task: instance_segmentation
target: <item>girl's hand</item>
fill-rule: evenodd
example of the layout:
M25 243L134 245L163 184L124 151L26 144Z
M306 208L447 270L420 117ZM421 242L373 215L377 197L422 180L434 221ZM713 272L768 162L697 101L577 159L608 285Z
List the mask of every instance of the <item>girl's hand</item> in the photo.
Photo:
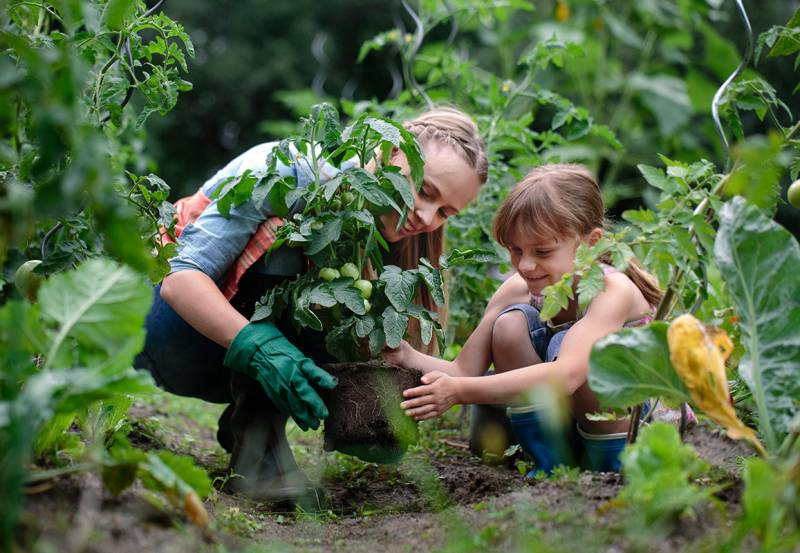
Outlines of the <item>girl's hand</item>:
M411 346L403 339L397 348L393 349L387 347L382 352L382 357L385 362L404 368L409 368L407 364L408 360L408 353L411 348Z
M406 415L413 417L418 421L432 418L442 414L459 401L457 378L438 371L433 371L423 376L421 380L424 385L406 390L402 393L405 398L412 398L402 402L401 406L405 411Z

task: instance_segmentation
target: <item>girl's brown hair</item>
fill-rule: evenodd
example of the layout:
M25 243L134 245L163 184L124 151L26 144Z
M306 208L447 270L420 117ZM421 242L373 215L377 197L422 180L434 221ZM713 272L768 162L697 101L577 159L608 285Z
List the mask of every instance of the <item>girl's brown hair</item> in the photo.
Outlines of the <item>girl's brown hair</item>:
M545 239L566 236L585 236L596 228L605 229L607 225L600 187L591 172L585 166L574 164L546 164L533 169L517 184L501 205L494 218L493 233L498 243L507 248L511 245L513 235L517 232L522 232L529 236ZM625 273L637 287L651 306L660 303L662 295L655 278L644 269L635 258L630 258ZM610 259L600 259L606 263Z
M472 118L460 110L450 107L436 107L404 123L404 127L413 134L424 149L430 143L449 145L474 169L482 185L486 181L488 173L488 162L484 143ZM386 264L393 264L405 269L412 269L417 267L422 256L428 258L434 266L438 266L438 260L444 249L445 224L435 231L421 234L402 239L390 245L390 250ZM444 327L446 323L447 306L438 307L426 288L419 293L418 301L422 306L439 314L439 322ZM435 339L427 346L421 343L418 322L413 318L409 325L409 342L417 349L431 353L437 348Z

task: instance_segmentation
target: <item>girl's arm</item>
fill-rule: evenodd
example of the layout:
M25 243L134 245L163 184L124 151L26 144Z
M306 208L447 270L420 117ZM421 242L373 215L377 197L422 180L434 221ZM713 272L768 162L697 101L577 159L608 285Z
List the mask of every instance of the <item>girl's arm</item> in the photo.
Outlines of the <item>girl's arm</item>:
M537 364L489 376L477 377L454 377L438 372L427 374L422 379L424 385L404 391L405 401L400 405L406 410L406 414L420 420L440 415L456 403L505 404L518 401L525 392L542 383L552 383L560 386L568 396L587 381L589 360L592 347L599 339L621 328L630 315L635 299L636 288L625 275L616 273L606 276L606 289L593 299L586 314L569 329L562 343L558 358L553 362Z
M491 362L491 340L494 321L503 309L515 303L527 303L529 296L527 286L522 278L515 274L501 285L490 300L479 324L469 337L456 359L451 362L428 355L416 350L403 340L399 348L383 354L386 361L407 368L416 368L425 373L439 371L452 376L462 377L479 376L485 373Z
M202 334L227 349L236 335L249 321L232 306L209 276L199 270L185 270L169 274L161 284L161 296L186 322Z

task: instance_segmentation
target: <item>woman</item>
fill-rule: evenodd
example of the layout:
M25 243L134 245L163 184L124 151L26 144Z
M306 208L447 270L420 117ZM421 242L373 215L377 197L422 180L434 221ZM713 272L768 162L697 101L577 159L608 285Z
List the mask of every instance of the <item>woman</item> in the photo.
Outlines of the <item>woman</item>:
M178 255L171 260L171 272L155 290L155 302L146 320L147 336L145 346L134 363L137 368L149 370L161 387L173 393L228 405L220 419L218 440L231 455L230 469L239 476L228 481L231 489L261 500L277 500L301 496L312 487L298 468L286 440L284 426L289 415L303 428L317 428L328 413L314 387L334 388L335 380L316 365L331 361L324 348L324 335L307 330L297 333L288 321L248 323L256 301L271 287L304 271L305 263L301 251L284 247L271 253L268 264L253 262L253 243L269 242L270 222L276 222L267 201L259 208L249 201L222 217L212 196L219 184L248 170L257 175L264 172L266 155L277 143L258 145L232 161L202 186L199 192L179 206L179 213L200 212L196 219L183 228L178 241ZM389 261L403 268L416 267L421 256L436 260L442 252L444 222L474 199L487 175L487 156L473 120L453 108L436 108L404 124L421 145L425 159L423 186L414 193L414 209L408 213L406 225L397 231L398 213L376 213L382 235L390 245ZM293 165L278 167L282 175L295 177L298 188L307 186L313 177L301 155ZM407 177L410 171L403 153L396 148L390 159ZM322 175L331 179L339 170L326 164Z

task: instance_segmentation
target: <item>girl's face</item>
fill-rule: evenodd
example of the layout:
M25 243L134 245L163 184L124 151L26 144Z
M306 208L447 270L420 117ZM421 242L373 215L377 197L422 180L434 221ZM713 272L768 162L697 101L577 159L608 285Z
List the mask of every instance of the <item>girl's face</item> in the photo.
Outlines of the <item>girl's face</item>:
M408 212L406 223L400 230L396 230L400 214L394 211L382 214L379 218L382 225L381 233L388 242L394 242L409 236L433 231L442 226L447 218L458 213L477 196L481 184L478 175L462 157L449 145L430 142L424 148L425 159L423 186L418 192L411 186L414 197L414 210ZM410 170L405 156L399 149L393 153L390 163L399 167L402 173L408 177Z
M574 261L577 248L581 241L585 241L593 245L603 234L603 230L598 228L593 230L586 236L582 238L577 236L553 238L532 237L519 229L512 235L509 250L512 264L520 276L526 281L529 291L535 295L541 294L544 288L559 281L563 275L574 271Z

